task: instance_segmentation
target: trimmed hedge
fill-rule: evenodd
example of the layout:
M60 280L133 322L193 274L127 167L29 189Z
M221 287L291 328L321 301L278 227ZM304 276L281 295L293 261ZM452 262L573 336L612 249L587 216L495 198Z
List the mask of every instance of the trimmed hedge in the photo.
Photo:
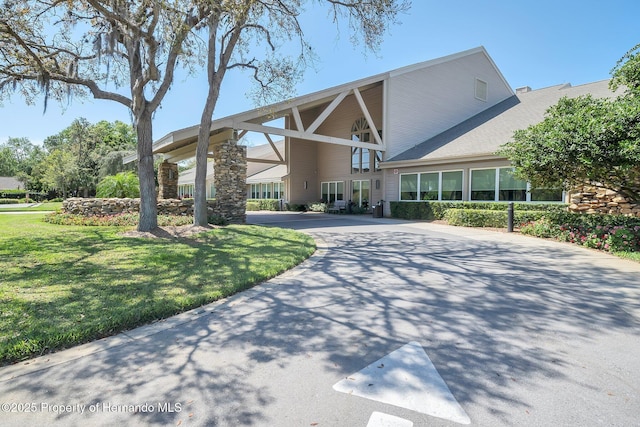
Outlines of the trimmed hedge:
M483 227L506 228L508 215L506 211L473 209L450 209L445 212L444 219L451 225L473 227ZM514 209L514 222L515 226L541 219L548 213L544 211L524 210L518 211Z
M502 211L506 214L508 206L508 202L410 202L394 201L390 202L391 216L394 218L416 220L440 220L445 219L446 212L452 209L457 210L473 210ZM566 211L567 204L551 203L530 203L516 202L514 205L514 211L516 216L523 211L554 212L561 213Z
M257 211L261 210L274 211L280 211L280 199L247 199L247 206L246 211Z

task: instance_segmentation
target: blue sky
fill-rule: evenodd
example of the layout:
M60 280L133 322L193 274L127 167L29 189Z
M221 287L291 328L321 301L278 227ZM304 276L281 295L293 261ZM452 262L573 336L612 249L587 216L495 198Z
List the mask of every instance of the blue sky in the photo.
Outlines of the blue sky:
M404 66L444 56L483 45L512 87L529 86L535 89L563 83L577 85L610 78L610 69L625 52L640 42L640 0L538 0L534 1L500 0L414 0L410 12L399 17L401 23L390 28L378 53L364 53L362 47L352 45L344 27L338 32L324 10L316 7L303 20L304 29L320 60L315 69L309 69L293 95L301 95ZM88 99L82 102L75 101L63 111L57 103L50 103L44 116L42 98L33 106L28 106L15 94L11 100L5 100L0 108L0 144L10 137L26 137L39 144L48 136L56 134L68 126L75 118L84 117L94 123L100 120L119 120L130 123L128 110L116 102ZM154 141L174 130L197 124L204 102L206 76L178 77L154 119ZM219 118L256 107L245 95L250 85L250 75L235 71L226 75L214 117Z

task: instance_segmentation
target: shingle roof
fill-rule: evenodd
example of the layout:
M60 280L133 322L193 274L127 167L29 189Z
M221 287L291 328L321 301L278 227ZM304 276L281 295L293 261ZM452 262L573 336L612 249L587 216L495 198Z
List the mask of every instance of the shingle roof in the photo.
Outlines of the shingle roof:
M24 189L24 186L20 181L13 177L0 177L0 190L7 190Z
M428 140L390 159L386 162L425 160L425 162L476 156L480 157L494 154L500 146L510 141L515 131L519 129L524 129L543 120L544 115L548 108L555 104L563 97L574 97L591 94L595 97L612 97L616 95L608 88L609 80L577 86L565 85L559 85L523 93L519 93Z

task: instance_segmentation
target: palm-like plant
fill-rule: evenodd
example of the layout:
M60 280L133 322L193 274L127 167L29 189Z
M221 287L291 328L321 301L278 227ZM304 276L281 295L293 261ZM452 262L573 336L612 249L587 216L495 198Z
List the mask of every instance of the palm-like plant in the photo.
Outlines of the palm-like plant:
M140 196L139 178L131 171L126 172L123 172L103 178L97 186L97 197L108 198L136 198Z

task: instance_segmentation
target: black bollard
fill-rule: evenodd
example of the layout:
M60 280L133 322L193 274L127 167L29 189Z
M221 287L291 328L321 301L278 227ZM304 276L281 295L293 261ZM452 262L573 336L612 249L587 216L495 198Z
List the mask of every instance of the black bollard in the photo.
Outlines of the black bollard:
M514 226L514 203L509 201L508 205L507 214L507 232L513 232Z

